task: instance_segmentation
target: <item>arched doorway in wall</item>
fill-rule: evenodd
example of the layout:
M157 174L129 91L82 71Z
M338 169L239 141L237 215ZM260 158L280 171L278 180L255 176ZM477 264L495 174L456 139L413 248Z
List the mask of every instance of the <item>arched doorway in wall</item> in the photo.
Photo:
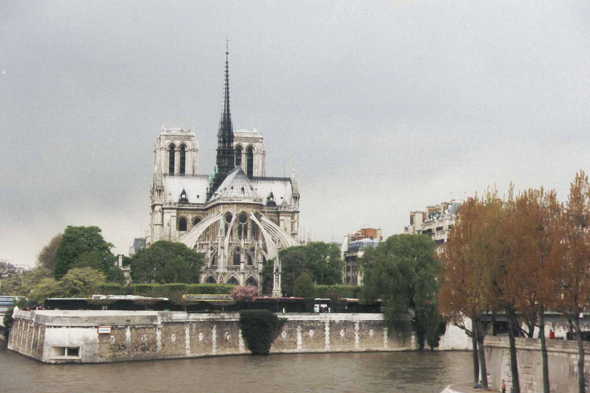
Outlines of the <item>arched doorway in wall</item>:
M232 276L227 282L228 284L235 285L239 285L239 282L236 277Z
M255 286L253 287L258 287L258 281L253 277L249 277L246 281L246 285Z
M171 144L169 147L169 172L170 174L174 174L175 166L175 148L176 148L174 144Z
M246 173L248 178L252 178L253 176L253 149L251 146L247 148L246 153Z

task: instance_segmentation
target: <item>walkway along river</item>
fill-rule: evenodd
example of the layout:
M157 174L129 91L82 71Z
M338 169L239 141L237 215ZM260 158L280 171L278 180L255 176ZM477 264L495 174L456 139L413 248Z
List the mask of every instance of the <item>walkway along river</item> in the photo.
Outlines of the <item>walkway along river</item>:
M245 392L270 393L309 392L348 392L352 393L369 392L440 393L451 382L469 381L472 376L471 353L466 351L361 353L296 354L256 357L247 355L159 361L79 365L47 365L7 350L6 343L0 342L0 374L2 378L0 392L54 392L59 393L82 392L95 393L208 392Z

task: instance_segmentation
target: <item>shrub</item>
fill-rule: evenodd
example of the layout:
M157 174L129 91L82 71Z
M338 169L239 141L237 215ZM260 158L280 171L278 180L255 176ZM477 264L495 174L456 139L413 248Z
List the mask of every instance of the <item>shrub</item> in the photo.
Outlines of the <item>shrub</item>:
M107 295L125 295L125 287L119 284L115 283L103 283L97 286L97 288L98 294Z
M268 355L272 344L278 335L287 319L278 318L273 312L266 310L246 310L240 312L240 318L239 322L243 337L249 349L253 355Z
M315 297L320 298L333 298L335 294L339 294L339 298L349 298L358 299L362 291L362 286L340 285L315 285Z

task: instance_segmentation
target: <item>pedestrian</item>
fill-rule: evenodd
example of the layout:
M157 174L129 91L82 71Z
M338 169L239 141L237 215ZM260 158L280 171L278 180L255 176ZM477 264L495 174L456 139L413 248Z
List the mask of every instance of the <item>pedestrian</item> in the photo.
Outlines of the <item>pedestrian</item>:
M506 385L505 380L502 380L502 386L501 384L502 393L506 393Z

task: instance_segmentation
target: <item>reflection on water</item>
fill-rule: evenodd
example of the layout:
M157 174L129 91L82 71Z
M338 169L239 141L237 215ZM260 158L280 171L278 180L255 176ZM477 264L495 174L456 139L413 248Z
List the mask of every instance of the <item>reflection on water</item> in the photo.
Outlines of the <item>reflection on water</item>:
M467 352L406 352L276 355L264 357L242 356L91 365L47 365L8 351L5 344L0 344L0 392L54 392L58 393L79 392L111 392L115 393L130 392L228 392L237 391L263 393L314 392L378 392L439 393L444 387L453 382L469 381L472 376L471 355Z

